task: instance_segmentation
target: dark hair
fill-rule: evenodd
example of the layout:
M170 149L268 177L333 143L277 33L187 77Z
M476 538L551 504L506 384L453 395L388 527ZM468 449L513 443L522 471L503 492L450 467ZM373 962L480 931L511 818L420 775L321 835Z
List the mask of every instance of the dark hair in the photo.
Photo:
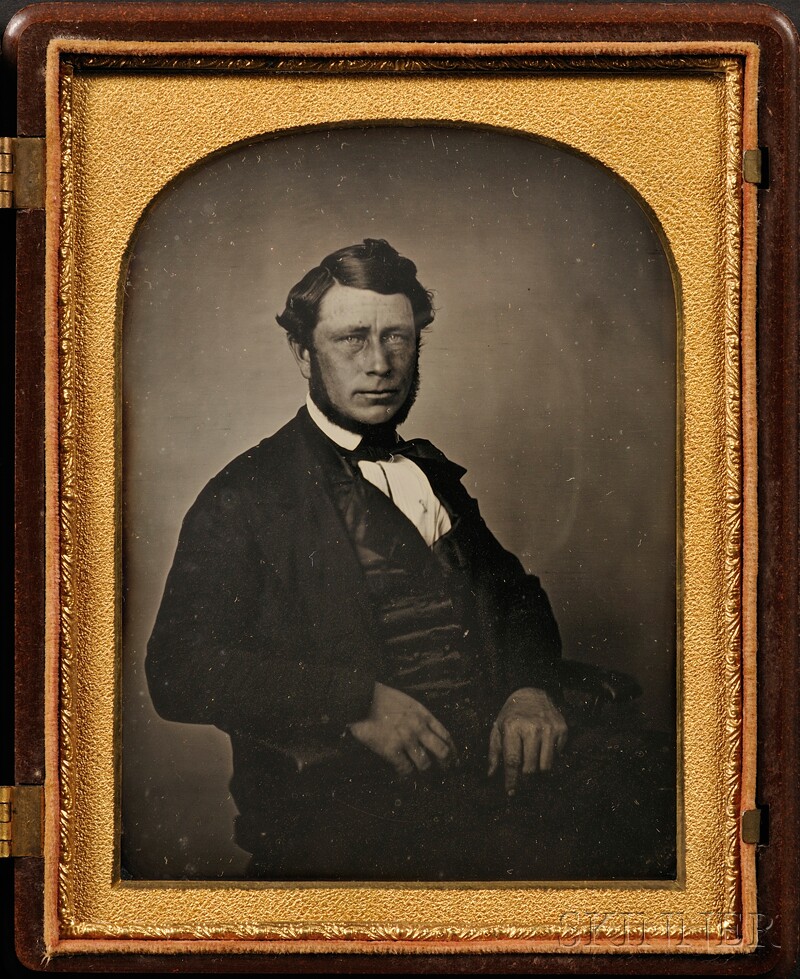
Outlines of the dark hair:
M403 257L384 239L365 239L363 243L342 248L330 254L316 267L311 270L290 290L284 311L276 317L278 324L286 330L289 337L307 347L311 346L313 332L318 320L321 300L334 284L370 290L386 295L398 293L407 296L411 304L416 328L418 332L430 324L434 317L431 294L416 280L417 270L413 261Z

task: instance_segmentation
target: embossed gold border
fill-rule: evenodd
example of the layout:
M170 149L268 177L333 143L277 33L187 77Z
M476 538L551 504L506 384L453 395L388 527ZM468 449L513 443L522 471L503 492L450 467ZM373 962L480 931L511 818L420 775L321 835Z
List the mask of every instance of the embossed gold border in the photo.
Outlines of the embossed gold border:
M740 181L741 150L755 146L756 47L742 43L513 45L387 44L333 45L88 42L64 40L51 43L48 55L47 569L46 943L50 954L74 951L484 950L734 952L754 947L754 848L740 842L739 813L753 804L755 603L754 394L754 190ZM567 145L607 166L629 185L653 219L671 256L679 304L682 409L679 535L682 741L685 863L676 885L380 885L126 884L115 879L116 701L118 618L117 280L130 234L149 200L180 171L229 144L271 132L399 118L502 127ZM159 115L166 103L183 126L171 129ZM126 176L108 172L112 159L126 159ZM656 94L662 111L657 125L648 101ZM578 85L584 110L568 113ZM237 107L220 121L219 102ZM147 111L130 112L133 95Z

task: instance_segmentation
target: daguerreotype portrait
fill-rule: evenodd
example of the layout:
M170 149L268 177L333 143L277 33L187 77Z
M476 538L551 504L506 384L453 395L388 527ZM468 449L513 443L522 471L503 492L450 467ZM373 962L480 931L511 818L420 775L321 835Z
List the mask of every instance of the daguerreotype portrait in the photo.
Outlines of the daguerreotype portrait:
M34 909L25 961L76 969L100 952L118 969L144 954L147 969L282 968L363 966L361 953L407 954L412 971L467 951L462 968L493 971L495 952L521 956L517 970L613 971L617 958L651 951L655 971L708 970L721 954L767 967L785 940L785 843L767 847L763 805L785 833L788 764L770 752L791 713L788 655L792 490L779 448L790 432L782 378L791 330L788 259L776 246L797 223L787 176L786 34L761 7L734 19L712 5L633 16L616 4L613 25L591 11L530 5L395 5L391 23L374 4L355 5L346 24L331 5L208 6L201 27L167 4L162 14L77 6L69 32L45 10L21 15L12 40L23 92L19 127L42 160L40 195L18 215L20 256L35 272L19 279L18 719L37 734L18 764L18 779L42 803L42 841L17 867L22 903ZM26 187L36 153L13 158L12 186Z
M122 867L131 877L410 880L669 879L676 878L675 563L676 298L667 256L646 213L613 174L563 148L493 130L388 126L294 134L224 151L167 187L141 220L127 270L123 316L124 574Z

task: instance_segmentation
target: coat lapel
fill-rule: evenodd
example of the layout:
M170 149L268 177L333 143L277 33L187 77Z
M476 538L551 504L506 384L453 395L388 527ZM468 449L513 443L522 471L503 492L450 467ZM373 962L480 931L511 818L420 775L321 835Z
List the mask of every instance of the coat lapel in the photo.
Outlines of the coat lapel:
M302 569L297 585L306 594L307 626L323 629L342 640L348 636L355 650L371 646L377 651L376 632L377 626L367 594L366 580L343 520L334 502L333 494L336 481L349 477L345 463L324 435L312 421L304 406L291 423L291 450L281 481L281 492L286 522L291 525L293 536L291 547L295 555L295 564Z

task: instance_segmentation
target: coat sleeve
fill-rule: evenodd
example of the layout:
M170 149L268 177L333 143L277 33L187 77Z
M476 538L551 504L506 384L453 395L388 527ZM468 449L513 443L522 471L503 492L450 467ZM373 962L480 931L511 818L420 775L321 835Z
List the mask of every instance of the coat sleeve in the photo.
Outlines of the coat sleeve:
M254 541L252 504L244 493L215 480L206 487L185 518L148 649L146 671L154 707L167 720L214 724L227 732L238 730L270 740L308 731L337 738L347 724L367 715L375 681L357 656L332 660L311 647L315 640L303 628L304 623L290 620L288 586Z

